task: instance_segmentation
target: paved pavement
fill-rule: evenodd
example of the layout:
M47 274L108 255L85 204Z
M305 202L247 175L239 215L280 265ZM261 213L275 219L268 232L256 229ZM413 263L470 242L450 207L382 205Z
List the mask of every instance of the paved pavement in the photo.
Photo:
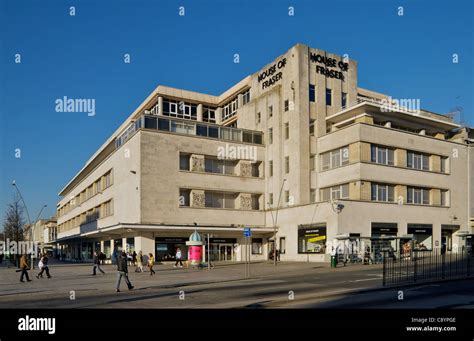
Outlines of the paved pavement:
M120 294L115 292L116 270L110 265L104 266L105 275L92 276L92 266L88 264L68 264L61 263L51 265L52 279L37 279L33 277L38 270L29 271L33 282L19 283L19 274L12 268L0 267L0 308L240 308L244 307L257 308L474 308L474 280L455 281L420 285L404 288L401 297L399 289L382 289L382 271L379 265L356 265L331 269L328 264L316 263L279 263L277 267L270 263L262 263L252 264L251 278L245 278L245 265L238 263L220 263L213 270L177 269L168 263L155 266L156 276L150 276L148 272L135 274L131 268L130 278L135 288L129 292L123 282Z
M251 264L251 279L244 278L245 270L244 265L239 263L218 264L213 270L176 269L171 265L160 264L155 267L156 275L152 277L147 273L135 273L131 269L130 278L136 289L128 291L123 282L120 294L115 292L116 272L111 265L104 266L105 275L91 276L92 266L88 264L68 264L60 263L50 265L52 279L36 279L33 275L37 270L31 271L32 282L19 283L19 274L12 268L0 267L0 308L183 308L216 308L284 306L289 302L301 303L300 298L342 294L357 290L381 287L381 267L377 265L357 265L332 269L327 264L317 263L279 263L276 268L270 263ZM70 299L72 293L76 299Z

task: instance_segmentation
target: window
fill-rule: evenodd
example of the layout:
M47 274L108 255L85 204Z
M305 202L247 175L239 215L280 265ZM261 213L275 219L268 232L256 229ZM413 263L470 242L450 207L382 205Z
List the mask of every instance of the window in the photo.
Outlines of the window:
M315 170L316 166L315 165L315 155L311 155L310 158L310 169L311 171Z
M250 90L248 90L242 94L242 104L244 105L248 103L249 101L250 103Z
M271 117L273 116L273 107L271 104L268 108L268 112L270 118Z
M440 171L443 173L448 173L448 158L446 157L441 157L440 164Z
M184 207L189 207L190 205L190 194L191 190L187 189L180 189L179 198L179 206Z
M309 101L312 102L316 102L316 98L315 85L311 84L309 84Z
M286 238L284 237L280 237L280 241L279 243L280 247L279 250L279 254L285 254L286 252Z
M190 124L182 122L172 121L171 122L171 127L170 131L175 133L184 134L188 134L193 135L194 133L194 124Z
M157 117L147 116L145 116L145 128L148 129L157 129Z
M184 170L189 171L190 169L190 156L187 154L180 154L179 167L180 170Z
M205 195L205 207L216 208L231 208L231 209L235 207L235 202L236 194L232 193L228 193L208 192L206 190Z
M207 107L203 107L203 121L205 122L216 123L215 110L215 109Z
M430 203L429 196L429 190L424 188L411 187L407 187L407 203L410 204L422 204L427 205Z
M332 90L330 89L326 89L326 104L327 106L331 106L332 104Z
M316 189L310 189L310 202L314 203L315 201L316 203Z
M284 110L286 113L289 109L289 100L285 100L284 103Z
M344 109L346 107L347 103L347 93L343 92L342 91L341 100L341 105Z
M421 170L429 170L429 158L427 155L415 152L410 151L408 152L407 153L407 167L410 168Z
M371 199L372 201L393 202L394 200L394 186L385 184L372 183L371 186Z
M326 251L326 226L323 222L322 224L302 225L298 225L298 253L309 253L324 254Z
M322 201L325 201L337 199L345 199L349 197L349 184L344 184L342 185L341 185L325 188L321 190L321 195Z
M310 136L314 136L315 134L314 130L315 126L315 121L314 119L310 119L309 124L309 132Z
M443 206L449 206L448 190L441 190L440 205Z
M252 210L259 210L260 208L260 194L253 194L251 197L251 206Z
M394 165L394 153L393 149L391 149L384 147L373 145L371 145L371 162L378 163L376 164L390 165Z
M170 123L169 119L158 118L158 130L169 131L170 129Z
M321 159L322 157L322 170L325 170L334 168L349 164L349 149L348 147L344 147L333 151L322 154Z
M263 252L263 245L262 238L252 238L252 254L262 254Z
M269 144L272 144L273 142L273 128L269 128L269 133L268 131L269 139Z
M205 158L205 172L212 173L222 174L233 175L235 174L235 165L237 161L233 160L223 160L212 158Z
M252 171L251 172L253 177L260 177L260 168L261 162L252 162L251 167L252 167Z
M289 122L286 122L284 125L284 127L285 139L289 139Z
M273 204L273 193L269 193L269 202L268 202L271 207Z
M256 115L256 124L259 124L261 121L261 114L259 111Z
M273 160L269 161L269 176L273 176L273 161L271 161Z
M285 203L288 204L290 203L290 193L287 189L285 192Z
M285 159L285 173L289 173L290 169L289 156L286 156Z
M235 115L237 111L238 107L238 98L234 98L234 99L227 103L222 109L222 119L223 121Z

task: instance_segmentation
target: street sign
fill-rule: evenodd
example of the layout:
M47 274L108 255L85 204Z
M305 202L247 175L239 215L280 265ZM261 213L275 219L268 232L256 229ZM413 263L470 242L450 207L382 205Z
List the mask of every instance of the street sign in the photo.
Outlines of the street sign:
M244 228L244 237L251 237L252 233L251 232L251 228Z

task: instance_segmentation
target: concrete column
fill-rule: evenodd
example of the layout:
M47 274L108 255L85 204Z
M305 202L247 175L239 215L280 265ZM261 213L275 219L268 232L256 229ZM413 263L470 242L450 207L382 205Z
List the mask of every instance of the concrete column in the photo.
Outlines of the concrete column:
M438 207L441 203L441 190L439 189L431 189L430 192L430 205L438 205Z
M237 197L235 201L235 207L236 209L247 210L251 210L252 208L252 199L251 194L247 193L240 193Z
M445 140L445 134L443 133L436 133L435 138L443 140Z
M430 171L436 172L440 172L441 170L441 157L438 155L431 155L429 158L429 167Z
M235 169L236 175L244 177L251 177L252 175L252 165L251 161L247 160L240 160L237 164L236 171Z
M395 149L395 153L394 151L395 158L394 162L395 166L402 167L406 167L407 158L407 154L406 150L402 149Z
M361 183L360 181L357 181L349 183L349 198L352 200L360 200L361 198Z
M364 200L369 201L371 200L371 183L367 181L361 181L360 184L360 200Z
M217 107L215 112L216 124L221 124L222 120L222 109L221 107Z
M104 245L104 241L100 241L100 250L103 254L104 252L104 248L105 250Z
M190 195L190 207L198 207L200 208L205 207L205 192L202 190L191 190Z
M358 123L372 124L373 126L374 122L373 117L371 116L366 115L366 116L359 117L355 119L355 122Z
M363 162L370 162L371 160L371 151L370 144L365 142L360 142L360 161Z
M203 106L202 104L198 104L197 107L197 121L202 122L203 120Z
M403 185L396 185L395 188L395 200L400 204L405 204L407 199L406 195L407 191L407 187Z
M140 236L136 236L134 241L135 243L135 249L138 255L139 251L141 251L144 256L147 256L146 259L148 259L148 253L152 253L155 257L155 241L153 235L153 233L141 233Z
M243 105L243 96L244 95L240 94L237 97L238 105L238 109L240 109Z
M357 142L349 145L349 162L352 163L356 163L361 161L361 142Z
M196 154L192 154L190 158L190 171L199 172L204 172L205 170L205 160L204 155Z
M125 251L126 253L127 249L127 239L123 237L122 238L122 251Z
M158 115L163 115L163 98L164 97L160 96L158 98Z

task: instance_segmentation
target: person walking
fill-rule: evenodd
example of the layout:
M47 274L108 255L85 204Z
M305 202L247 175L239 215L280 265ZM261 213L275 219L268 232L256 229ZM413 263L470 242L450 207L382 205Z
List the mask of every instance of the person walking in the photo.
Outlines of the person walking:
M24 282L23 277L24 279L24 275L29 283L31 281L29 278L28 271L30 267L28 263L28 259L26 254L23 254L21 258L20 259L20 267L21 271L20 282Z
M118 253L117 248L114 248L113 253L112 251L111 260L113 266L117 265L117 261Z
M128 277L128 272L127 257L126 253L123 251L118 255L117 262L117 275L116 288L116 292L120 292L120 283L123 276L125 278L124 279L126 283L129 290L132 290L134 287L130 281Z
M47 278L51 278L50 272L49 271L48 262L49 260L47 256L45 255L41 256L40 254L40 260L39 265L40 271L36 276L37 279L41 278L39 277L43 278L43 273L46 272Z
M105 272L101 269L100 264L101 266L101 259L100 255L96 252L94 252L93 263L93 274L95 277L96 273L96 269L98 269L101 273L105 275Z
M182 268L183 267L182 258L182 253L180 249L181 248L177 248L176 255L176 262L174 266L175 268L178 267L178 262L179 264L179 268Z
M143 272L143 255L141 250L140 250L136 258L137 265L135 271L136 272Z
M134 249L132 256L133 267L134 266L136 266L137 262L137 254L135 250Z
M150 271L150 276L154 275L155 273L155 271L153 269L154 263L155 261L153 256L152 253L149 253L148 262L148 267Z

